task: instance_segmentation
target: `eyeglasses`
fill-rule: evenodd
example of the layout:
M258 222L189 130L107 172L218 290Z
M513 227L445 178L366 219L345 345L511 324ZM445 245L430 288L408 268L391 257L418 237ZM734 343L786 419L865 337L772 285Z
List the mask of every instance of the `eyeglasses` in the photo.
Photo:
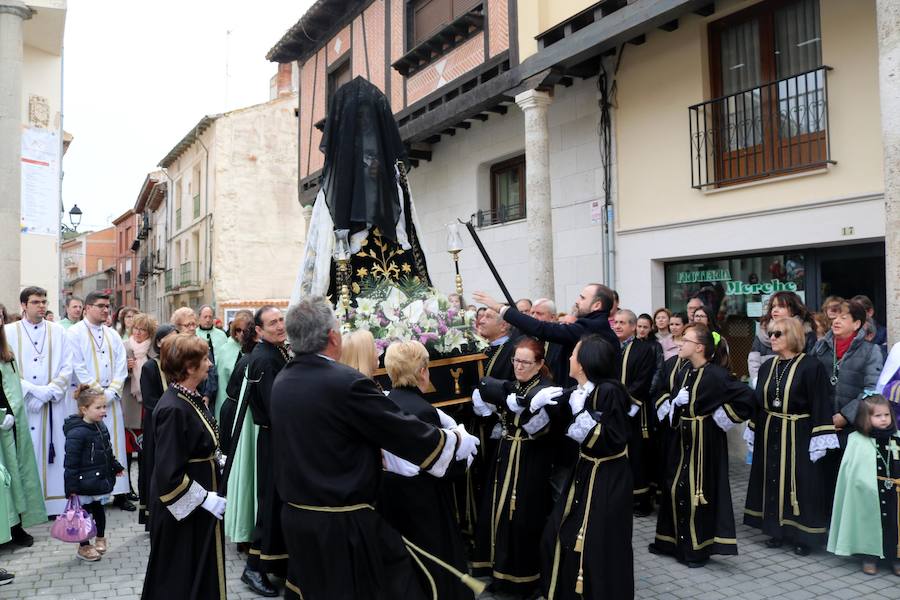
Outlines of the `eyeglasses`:
M772 330L768 332L768 336L771 338L775 338L776 339L780 338L783 334L784 333L780 330Z
M534 361L530 361L513 358L511 361L514 367L529 367L534 365L537 363Z
M92 304L87 306L92 306L97 308L101 310L109 310L110 308L110 304Z
M683 337L681 341L684 342L689 342L694 344L701 345L700 342L684 337Z
M30 305L46 305L48 300L44 299L42 300L29 300L28 303Z

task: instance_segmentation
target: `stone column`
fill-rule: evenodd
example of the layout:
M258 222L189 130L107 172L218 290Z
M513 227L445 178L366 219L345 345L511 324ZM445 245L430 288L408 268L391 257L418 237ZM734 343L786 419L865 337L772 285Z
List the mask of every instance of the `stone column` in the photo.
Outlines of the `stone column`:
M549 93L536 90L529 90L516 96L515 101L524 113L525 137L526 204L528 241L529 294L533 298L546 297L555 298L553 248L553 235L549 167L549 141L548 108L553 99Z
M882 317L888 328L889 347L900 340L900 3L895 0L877 0L876 8L879 55L879 81L883 150L886 249L886 288L887 314Z
M21 154L23 42L23 21L31 18L32 12L21 0L0 0L0 161L0 255L0 280L3 284L0 288L0 301L12 312L19 312L18 294L21 287L20 207L21 199Z

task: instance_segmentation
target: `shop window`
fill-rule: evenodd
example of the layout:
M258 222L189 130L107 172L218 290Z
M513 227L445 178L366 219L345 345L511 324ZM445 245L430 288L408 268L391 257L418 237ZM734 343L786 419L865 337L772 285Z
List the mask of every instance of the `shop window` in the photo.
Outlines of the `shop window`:
M429 38L443 27L480 4L482 0L416 0L411 3L410 9L411 17L411 32L409 48L415 47Z
M822 63L822 47L819 0L768 0L710 24L710 66L713 100L691 107L693 149L696 159L703 159L704 165L699 165L695 187L713 183L721 185L819 166L829 162L827 128L826 68Z
M526 217L525 157L522 155L493 165L490 170L491 192L491 209L478 212L478 225L483 226L523 219Z

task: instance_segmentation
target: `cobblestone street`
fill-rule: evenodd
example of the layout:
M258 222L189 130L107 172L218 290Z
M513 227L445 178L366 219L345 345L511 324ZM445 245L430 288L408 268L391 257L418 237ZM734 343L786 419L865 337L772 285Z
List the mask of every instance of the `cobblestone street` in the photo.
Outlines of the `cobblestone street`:
M808 598L831 599L900 598L900 580L883 567L877 576L862 575L857 561L835 557L821 550L806 557L795 556L789 549L772 550L763 546L765 536L738 523L739 556L714 559L704 569L689 569L668 558L649 555L647 545L653 538L656 517L636 519L634 535L636 596L641 599L686 598L705 600L739 598L743 600L770 599L800 600ZM148 551L148 537L136 523L136 515L113 508L108 511L108 533L111 549L99 563L84 563L75 559L75 547L49 538L49 526L31 528L36 542L32 548L0 547L0 566L16 574L14 583L0 589L2 600L38 598L64 600L116 598L122 600L136 600L140 595ZM244 562L230 543L227 551L228 597L232 600L258 599L239 580ZM742 509L749 469L745 465L732 464L733 496L736 510ZM507 600L485 594L482 599Z

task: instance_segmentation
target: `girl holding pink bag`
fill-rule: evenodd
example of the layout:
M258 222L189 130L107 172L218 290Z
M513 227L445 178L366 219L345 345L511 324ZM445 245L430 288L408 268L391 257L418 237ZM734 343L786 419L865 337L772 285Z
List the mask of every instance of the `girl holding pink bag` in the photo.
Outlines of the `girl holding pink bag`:
M63 428L66 438L64 468L65 491L67 496L77 495L84 509L92 515L96 528L96 538L93 545L88 538L80 543L76 558L91 562L99 560L108 548L105 536L105 516L104 503L108 501L114 486L115 477L124 475L124 468L116 459L113 452L108 431L103 422L106 412L106 399L103 393L95 390L86 385L80 385L75 394L78 413L67 418Z

